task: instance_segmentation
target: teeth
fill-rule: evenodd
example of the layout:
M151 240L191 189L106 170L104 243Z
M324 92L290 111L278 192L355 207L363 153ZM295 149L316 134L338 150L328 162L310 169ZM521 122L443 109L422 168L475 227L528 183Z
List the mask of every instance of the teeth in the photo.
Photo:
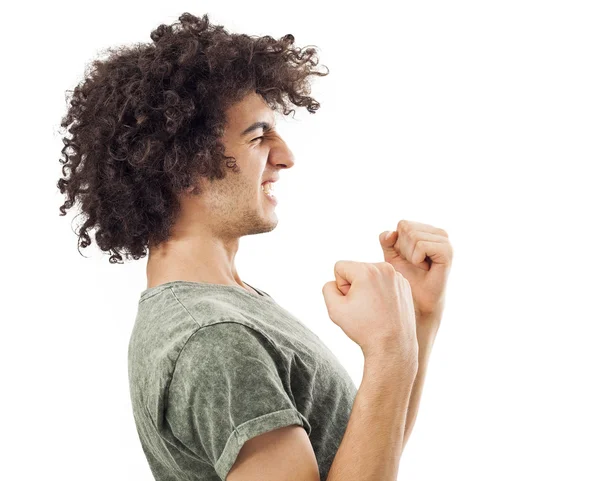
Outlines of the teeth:
M268 182L264 184L262 184L262 189L265 193L270 194L274 189L273 182Z

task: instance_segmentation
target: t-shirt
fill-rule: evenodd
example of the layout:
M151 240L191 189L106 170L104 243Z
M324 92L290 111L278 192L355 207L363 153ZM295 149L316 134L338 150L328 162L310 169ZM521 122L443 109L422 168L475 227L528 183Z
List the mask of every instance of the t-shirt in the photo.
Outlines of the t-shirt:
M240 286L184 281L172 281L144 290L141 294L128 348L128 369L132 407L137 433L154 478L159 481L194 480L225 480L245 441L266 432L289 425L302 426L306 431L316 456L321 481L325 481L344 434L357 391L355 384L332 351L302 322L275 302L271 296L258 288L252 293Z

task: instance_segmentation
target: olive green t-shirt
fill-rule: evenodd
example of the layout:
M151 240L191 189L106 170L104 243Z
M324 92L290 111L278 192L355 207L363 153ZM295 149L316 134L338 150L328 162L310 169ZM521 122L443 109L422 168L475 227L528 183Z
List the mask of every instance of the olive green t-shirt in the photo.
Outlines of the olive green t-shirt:
M317 459L321 481L325 481L344 434L357 391L355 384L334 354L306 325L279 305L265 291L251 287L257 292L252 293L242 287L186 281L171 281L142 291L128 349L128 366L131 400L137 432L154 478L159 481L194 480L224 481L245 441L266 432L289 425L301 425L307 433Z

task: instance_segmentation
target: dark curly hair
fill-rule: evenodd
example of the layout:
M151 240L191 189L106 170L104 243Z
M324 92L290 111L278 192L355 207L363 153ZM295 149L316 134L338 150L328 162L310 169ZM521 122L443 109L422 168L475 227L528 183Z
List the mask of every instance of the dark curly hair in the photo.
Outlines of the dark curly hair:
M184 12L173 25L162 24L149 34L154 43L137 43L132 46L108 48L109 57L105 60L94 60L82 83L75 87L67 113L62 119L61 128L67 128L72 138L63 137L62 177L56 185L67 199L59 209L63 217L77 199L85 219L78 232L78 248L91 245L88 229L96 229L95 240L100 249L111 253L109 263L122 263L121 253L136 260L146 256L148 247L166 241L180 209L177 195L194 184L194 196L201 193L196 183L197 177L224 178L223 163L237 172L236 159L224 155L225 147L219 140L224 132L226 110L252 92L259 93L270 107L287 115L296 111L289 106L305 107L314 114L321 104L311 97L308 79L311 75L325 76L330 72L315 71L318 61L315 48L294 48L294 35L288 34L277 40L270 36L253 36L229 33L223 26L210 24L207 13L200 18Z

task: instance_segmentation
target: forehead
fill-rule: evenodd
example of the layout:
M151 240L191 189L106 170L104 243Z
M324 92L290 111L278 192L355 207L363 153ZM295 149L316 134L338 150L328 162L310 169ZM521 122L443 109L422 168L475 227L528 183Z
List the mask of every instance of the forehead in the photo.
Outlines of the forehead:
M274 112L259 94L252 92L241 101L233 105L226 111L227 125L228 130L240 131L255 121L263 120L268 122L273 123L275 119Z

